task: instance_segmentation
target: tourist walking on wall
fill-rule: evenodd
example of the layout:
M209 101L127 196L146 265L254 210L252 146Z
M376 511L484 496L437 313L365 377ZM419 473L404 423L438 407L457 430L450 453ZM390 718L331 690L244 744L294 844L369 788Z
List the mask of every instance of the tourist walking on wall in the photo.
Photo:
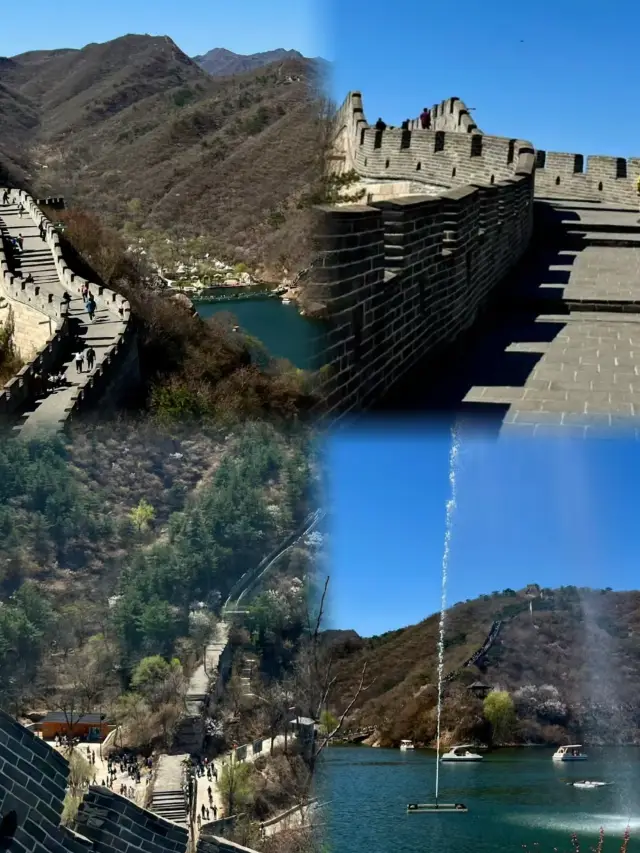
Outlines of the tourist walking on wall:
M79 351L75 355L75 362L78 373L82 373L83 371L84 356L83 352Z
M93 321L94 316L96 309L96 303L92 295L90 293L86 305L87 312L91 321Z
M2 203L3 205L7 205L9 201L9 190L5 188L4 194L3 192Z
M95 351L93 347L89 347L86 352L86 357L88 370L91 371L93 368L95 363L96 355Z
M385 130L387 126L385 122L380 117L375 124L375 129L378 131L383 131Z
M20 233L16 239L19 249L22 253L23 249L23 245L24 239L22 234Z
M422 129L426 130L430 129L431 125L431 117L429 109L426 106L420 116L420 120Z

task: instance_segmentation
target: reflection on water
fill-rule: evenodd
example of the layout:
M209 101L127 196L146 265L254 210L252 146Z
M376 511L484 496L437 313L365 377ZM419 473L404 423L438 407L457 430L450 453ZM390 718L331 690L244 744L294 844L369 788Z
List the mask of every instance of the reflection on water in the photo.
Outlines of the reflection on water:
M412 802L432 800L435 781L434 752L418 750L413 753L355 747L337 747L327 750L321 769L321 795L332 802L328 812L328 841L332 853L351 853L355 851L407 853L522 853L522 845L539 845L540 853L571 851L570 836L576 831L585 851L596 844L601 825L610 837L604 851L618 851L627 824L633 835L627 851L640 853L640 748L590 748L588 762L559 765L551 760L552 749L503 750L487 754L483 763L441 765L440 775L441 802L464 802L469 808L469 813L406 815L406 804ZM614 783L592 790L574 788L570 783L586 778Z

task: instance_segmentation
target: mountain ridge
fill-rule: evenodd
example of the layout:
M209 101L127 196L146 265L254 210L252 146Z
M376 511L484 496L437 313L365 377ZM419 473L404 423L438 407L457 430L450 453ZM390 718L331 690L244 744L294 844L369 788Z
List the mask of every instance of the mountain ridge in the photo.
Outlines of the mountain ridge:
M508 590L456 605L448 610L445 625L445 673L451 677L444 691L443 724L446 742L487 739L491 735L483 713L482 700L469 689L474 682L482 682L488 688L506 690L513 697L517 718L512 738L518 743L556 743L575 738L593 743L640 743L640 715L635 698L640 688L640 592L564 588L554 589L529 588L520 591ZM339 699L335 711L345 704L365 662L374 684L360 696L348 723L352 728L376 726L375 743L394 746L404 737L430 745L435 735L435 708L437 696L437 647L439 614L433 614L421 623L371 638L349 638L346 647L336 641L333 651ZM483 646L485 650L471 663Z
M213 76L229 76L254 70L276 62L291 60L303 60L308 59L303 54L294 49L277 48L273 50L259 52L252 54L239 54L222 47L216 47L204 54L193 57L193 61Z
M139 229L187 237L212 234L212 251L224 258L254 266L299 268L308 264L311 212L299 208L299 201L323 171L318 69L312 60L290 58L230 77L212 76L186 54L167 36L130 35L77 49L26 52L7 59L0 66L0 101L8 130L0 140L0 167L6 179L32 190L37 196L64 195L69 204L98 213L121 230L128 223Z

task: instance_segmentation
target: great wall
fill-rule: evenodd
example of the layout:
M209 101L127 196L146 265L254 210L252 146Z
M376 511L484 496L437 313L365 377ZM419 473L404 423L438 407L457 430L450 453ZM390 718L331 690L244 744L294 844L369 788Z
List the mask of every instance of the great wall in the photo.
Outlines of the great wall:
M207 730L207 720L222 695L232 667L233 647L230 638L231 623L222 618L217 625L216 637L205 647L203 660L190 678L185 697L185 714L176 729L172 752L157 757L155 773L148 797L149 809L143 808L108 787L92 784L81 801L76 824L80 831L75 832L61 823L70 770L68 761L55 749L36 734L0 709L0 850L34 853L132 853L141 849L150 853L257 853L225 838L226 829L239 816L223 817L203 824L195 836L195 817L201 804L208 804L204 784L197 785L189 807L189 779L183 764L190 756L202 754ZM243 575L225 603L223 614L238 612L239 604L276 560L323 519L323 512L311 513L294 533L287 537L254 568ZM232 749L233 760L250 762L287 743L288 724L285 733L257 739ZM262 824L266 836L288 827L294 813L312 813L315 799L296 805ZM296 725L288 737L298 740L302 749L309 746L310 729ZM102 744L113 746L117 732L115 728ZM222 755L214 762L221 773ZM12 831L6 838L2 835L8 826Z
M640 160L536 151L530 141L488 135L480 130L463 102L453 97L431 108L431 129L423 130L418 119L406 120L400 128L377 129L366 121L360 93L350 93L336 116L330 167L334 173L358 177L347 193L361 192L363 201L320 207L314 280L324 288L330 321L327 362L332 367L324 389L330 417L375 408L484 415L498 430L540 435L562 426L565 433L583 437L603 427L628 426L637 434L640 411L640 285L638 279L640 252L636 182L640 174Z
M67 422L98 402L117 405L123 394L139 380L136 332L129 304L126 299L105 287L89 282L72 271L64 257L59 235L32 197L20 190L9 190L8 204L0 205L0 321L4 326L12 316L15 345L26 366L0 390L0 416L20 437L29 437L40 433L60 431ZM77 372L73 353L92 346L96 354L95 367ZM81 294L84 284L88 285L96 301L96 314L93 323L88 321ZM65 384L57 388L47 388L45 376L58 372L64 373ZM16 253L10 251L10 239L21 237L24 249ZM68 302L63 299L66 291L71 298ZM0 187L0 200L5 191Z

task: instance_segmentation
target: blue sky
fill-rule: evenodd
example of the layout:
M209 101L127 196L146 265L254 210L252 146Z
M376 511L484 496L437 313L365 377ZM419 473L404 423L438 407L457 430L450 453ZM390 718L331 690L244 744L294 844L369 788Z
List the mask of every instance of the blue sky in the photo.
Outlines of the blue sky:
M322 55L324 47L322 28L318 25L320 0L238 0L234 3L217 0L138 0L111 0L107 5L86 3L82 0L62 0L61 4L46 0L30 0L28 6L13 8L13 14L3 14L0 32L0 56L10 56L31 50L63 48L79 48L89 43L106 41L130 33L170 36L187 55L198 55L216 47L224 47L235 52L247 54L281 47L298 50L308 56Z
M447 600L449 604L508 587L518 589L530 583L553 587L568 585L637 589L640 548L637 491L640 480L640 448L625 439L592 441L543 440L498 442L475 435L462 440L457 480L458 503L454 516ZM329 504L331 508L330 598L327 627L356 630L365 637L413 624L439 610L446 503L450 495L448 462L451 434L425 424L423 428L389 423L383 427L351 428L332 437L328 444Z
M446 3L404 0L392 5L386 0L327 0L327 8L331 10L329 36L336 65L331 96L341 103L349 89L362 91L366 118L372 123L380 116L395 126L406 118L417 117L423 107L456 95L475 110L476 123L485 133L528 139L538 148L572 153L638 156L640 133L637 81L640 4L635 0L618 0L610 5L600 0L540 0L515 4L506 0L450 0Z

